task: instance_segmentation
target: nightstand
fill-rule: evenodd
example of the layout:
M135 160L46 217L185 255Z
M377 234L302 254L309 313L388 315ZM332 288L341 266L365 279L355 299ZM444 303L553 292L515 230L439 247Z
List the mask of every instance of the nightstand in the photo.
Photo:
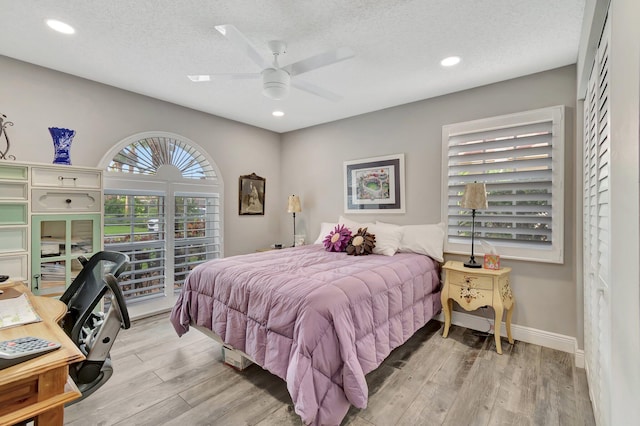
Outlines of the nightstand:
M265 247L256 249L256 252L264 252L274 250L279 250L286 247L281 247L277 248L272 246L273 247Z
M502 354L500 338L500 332L503 313L506 308L506 330L509 343L514 344L511 332L511 322L515 301L510 286L510 276L511 268L505 267L498 270L467 268L462 262L448 261L443 267L445 274L444 284L441 293L441 298L445 320L443 338L447 338L451 322L451 313L454 300L467 311L472 311L484 306L491 306L495 313L495 323L494 327L496 350L498 354Z

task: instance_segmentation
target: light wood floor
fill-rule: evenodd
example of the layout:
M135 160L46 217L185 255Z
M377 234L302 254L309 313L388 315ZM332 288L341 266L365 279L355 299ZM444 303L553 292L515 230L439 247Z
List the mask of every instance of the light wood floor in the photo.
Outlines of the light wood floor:
M355 426L424 425L581 425L595 425L584 370L573 367L573 355L517 341L513 346L502 340L504 355L496 354L493 339L467 329L453 326L447 339L441 338L442 324L432 320L404 345L393 352L378 369L368 375L369 403L365 410L351 409L342 424ZM226 425L257 425L261 426L302 425L300 419L295 413L284 381L254 365L240 373L221 363L221 346L192 328L182 339L176 336L166 314L135 322L131 329L121 331L111 353L115 372L106 384L89 398L65 409L65 425Z

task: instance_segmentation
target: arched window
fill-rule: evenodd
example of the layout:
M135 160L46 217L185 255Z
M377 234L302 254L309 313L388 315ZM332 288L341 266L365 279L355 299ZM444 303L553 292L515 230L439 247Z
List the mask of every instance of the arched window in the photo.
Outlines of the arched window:
M131 265L128 271L122 274L120 283L133 316L172 306L185 278L193 267L208 260L222 257L222 181L216 165L206 152L192 141L178 135L161 132L149 132L131 136L117 144L101 161L101 167L105 168L104 235L104 249L122 252L130 255Z
M121 149L114 157L106 170L116 172L125 172L144 175L156 175L162 166L172 166L179 170L182 177L186 179L201 179L217 181L217 176L213 167L202 153L189 144L170 136L152 136L137 140Z

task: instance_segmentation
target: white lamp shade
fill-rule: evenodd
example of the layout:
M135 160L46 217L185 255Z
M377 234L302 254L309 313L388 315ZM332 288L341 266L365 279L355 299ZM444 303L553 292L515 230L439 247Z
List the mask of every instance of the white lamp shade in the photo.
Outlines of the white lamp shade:
M287 212L290 213L297 213L301 212L301 204L299 196L294 195L290 195L288 199L288 207Z
M488 205L486 191L486 187L484 183L469 183L465 185L465 189L460 205L462 208L471 209L487 209Z

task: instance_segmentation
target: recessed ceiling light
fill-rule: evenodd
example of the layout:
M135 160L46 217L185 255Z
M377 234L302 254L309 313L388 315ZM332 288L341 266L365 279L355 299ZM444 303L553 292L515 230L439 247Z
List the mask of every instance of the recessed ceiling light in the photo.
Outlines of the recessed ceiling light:
M196 82L203 82L210 81L211 79L209 75L189 75L187 76L191 81Z
M275 110L277 111L273 111L272 114L275 117L281 117L285 115L283 111L281 111Z
M441 60L440 64L445 67L448 67L456 65L461 61L461 58L457 56L450 56Z
M65 34L73 34L75 33L75 29L69 25L63 22L57 20L49 19L45 22L49 27L58 32Z

